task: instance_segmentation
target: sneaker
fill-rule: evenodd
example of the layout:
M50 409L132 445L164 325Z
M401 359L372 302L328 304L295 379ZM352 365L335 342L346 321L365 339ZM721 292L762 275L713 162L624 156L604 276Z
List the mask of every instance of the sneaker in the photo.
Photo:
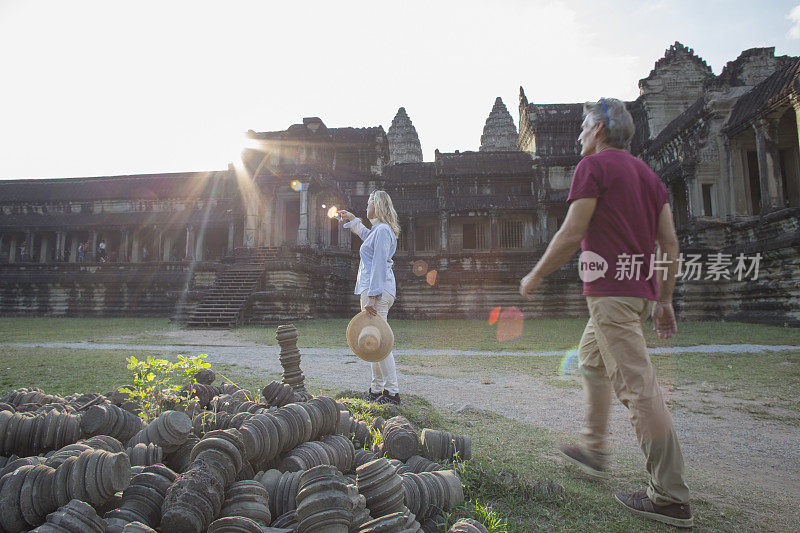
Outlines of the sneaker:
M569 446L561 445L559 449L560 454L571 464L579 468L588 475L597 478L603 478L607 477L607 469L599 462L588 453L578 446Z
M372 392L371 388L368 392L368 398L367 396L368 401L375 401L379 399L382 396L383 392L377 392L379 393Z
M393 395L387 391L384 391L383 393L377 401L378 404L389 404L400 405L401 401L399 393Z
M648 519L660 522L680 528L690 528L694 526L689 504L681 504L675 503L663 506L654 504L645 493L640 491L632 493L616 493L615 498L618 502L631 512Z

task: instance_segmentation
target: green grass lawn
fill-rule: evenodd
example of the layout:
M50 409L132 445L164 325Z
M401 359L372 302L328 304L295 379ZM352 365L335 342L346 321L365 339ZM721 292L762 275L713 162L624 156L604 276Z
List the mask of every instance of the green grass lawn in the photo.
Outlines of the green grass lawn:
M441 349L495 351L528 351L567 350L577 345L585 325L584 319L530 319L525 321L521 337L500 343L496 338L496 327L483 320L391 320L397 349ZM176 336L166 334L180 329L165 319L132 318L86 319L68 318L0 318L0 342L74 342L85 341L136 344L176 344ZM700 344L736 344L740 343L800 345L800 329L730 322L679 322L679 334L669 341L658 339L648 323L644 325L649 347L688 346ZM348 319L317 319L296 322L300 347L346 347L345 332ZM273 327L247 326L232 330L227 337L233 340L253 342L265 345L276 345Z

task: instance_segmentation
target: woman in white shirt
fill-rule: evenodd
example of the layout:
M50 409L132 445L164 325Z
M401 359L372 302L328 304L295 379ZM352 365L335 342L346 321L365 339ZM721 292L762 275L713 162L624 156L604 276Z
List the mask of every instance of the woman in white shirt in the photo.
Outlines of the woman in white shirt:
M379 314L386 320L389 310L394 302L396 294L395 278L392 270L393 262L392 258L396 250L398 237L400 232L397 216L390 197L385 191L373 191L368 200L366 214L372 225L371 229L367 229L356 216L345 210L339 210L341 217L348 221L343 225L361 238L363 242L360 248L360 261L355 291L361 297L361 309L366 311L371 317ZM372 381L369 392L369 400L376 400L380 403L400 404L399 389L394 358L391 352L382 362L372 363Z

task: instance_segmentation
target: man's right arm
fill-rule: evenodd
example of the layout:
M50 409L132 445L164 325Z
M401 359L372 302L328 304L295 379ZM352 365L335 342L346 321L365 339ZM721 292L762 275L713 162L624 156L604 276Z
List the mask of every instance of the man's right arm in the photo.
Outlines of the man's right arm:
M668 264L666 275L659 273L658 277L658 302L654 305L653 314L654 327L660 338L669 338L677 334L677 324L672 304L672 300L676 279L678 265L679 245L674 226L672 213L669 203L665 203L659 215L656 240L658 247L657 258L660 262Z

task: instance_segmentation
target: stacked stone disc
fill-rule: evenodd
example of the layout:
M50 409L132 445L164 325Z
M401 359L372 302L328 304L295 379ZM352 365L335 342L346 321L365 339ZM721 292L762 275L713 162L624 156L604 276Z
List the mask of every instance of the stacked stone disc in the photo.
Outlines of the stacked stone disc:
M108 403L91 406L81 417L80 426L83 433L88 436L101 435L113 436L122 442L127 442L135 435L145 427L145 422L135 414Z
M352 419L349 411L340 411L339 422L336 429L336 433L345 436L351 436L357 445L364 446L369 442L371 435L369 428L365 422L360 420Z
M384 423L382 431L383 441L383 447L385 451L390 457L404 462L417 453L420 445L420 440L410 422L405 418L401 416L396 416L388 420Z
M160 529L177 533L193 533L206 530L222 508L226 487L235 481L243 465L245 453L245 445L240 432L235 429L210 431L194 447L191 454L192 463L188 470L179 476L167 491L163 506L163 513Z
M333 533L348 533L352 518L352 505L343 476L336 467L328 465L319 465L301 473L299 491L296 497L297 505L296 513L298 524L298 533L321 531Z
M151 528L157 528L161 519L161 509L167 490L176 481L177 476L171 469L159 464L146 467L131 479L131 484L123 492L120 506L106 513L104 517L107 523L107 533L121 533L128 524L137 522Z
M37 388L23 388L14 390L0 397L0 402L11 405L15 411L22 411L29 410L28 406L38 407L49 404L58 403L63 403L64 399L55 395L50 395Z
M358 491L364 495L371 515L377 518L396 512L401 512L405 507L404 503L405 497L402 480L385 458L379 458L362 465L356 469Z
M44 414L30 415L25 413L5 411L0 412L0 454L5 456L15 454L23 456L32 455L51 450L56 450L68 444L77 442L83 435L80 428L80 417L73 415L52 410Z
M306 398L298 365L293 374L291 353L296 351L296 330L284 328L282 354L290 355L286 383L274 382L263 388L264 399L256 403L251 392L224 382L218 389L210 384L213 376L198 374L198 382L187 386L204 406L213 407L189 418L185 403L177 403L146 425L136 414L129 396L113 391L105 395L77 393L62 399L32 388L5 394L0 415L0 531L73 531L106 531L110 533L198 532L299 531L417 532L464 502L463 490L456 474L432 460L468 459L471 455L470 439L425 429L421 443L414 428L406 418L376 419L373 426L383 432L381 456L353 445L367 446L372 438L366 423L352 419L348 407L326 397Z
M31 531L38 533L104 533L106 530L106 521L98 517L93 507L84 502L77 499L73 499L67 504L61 507L56 511L47 515L45 523Z
M243 480L231 484L226 490L225 500L219 517L244 517L261 526L267 526L272 522L272 518L269 507L269 495L262 484L254 480Z
M273 381L262 389L262 394L265 400L266 405L273 407L281 407L290 403L293 403L299 400L293 388L289 385L275 381Z
M421 441L423 453L426 458L435 461L448 461L457 459L463 461L472 459L471 441L470 437L454 435L448 432L430 429L423 429Z
M405 496L404 500L409 510L422 521L441 511L445 511L460 506L464 501L463 488L459 479L454 470L424 472L419 474L407 473L400 475L401 481Z
M132 466L149 466L154 464L163 462L163 451L161 447L152 443L139 443L132 447L129 447L126 451L130 459Z
M463 518L454 523L452 527L448 531L448 533L489 533L487 528L481 523L475 520L468 518Z
M300 367L301 357L300 351L297 347L297 340L298 336L296 328L291 324L278 326L276 333L276 338L280 346L280 353L279 358L283 371L282 381L292 387L296 393L304 399L309 397L305 387L305 378Z
M273 517L280 517L296 509L296 499L299 489L301 472L286 472L282 473L278 470L272 469L265 472L259 472L254 478L265 487L269 496L270 511Z
M102 505L118 491L127 487L130 481L130 463L126 453L112 453L102 450L88 449L76 456L67 457L62 464L55 469L44 464L22 466L0 478L0 502L2 506L0 514L0 529L12 532L24 531L43 523L46 516L76 498L95 506Z
M148 444L152 443L161 447L166 454L171 453L177 450L188 438L192 429L192 422L186 413L171 410L163 412L154 420L141 430L128 441L128 447L133 447L140 443Z

